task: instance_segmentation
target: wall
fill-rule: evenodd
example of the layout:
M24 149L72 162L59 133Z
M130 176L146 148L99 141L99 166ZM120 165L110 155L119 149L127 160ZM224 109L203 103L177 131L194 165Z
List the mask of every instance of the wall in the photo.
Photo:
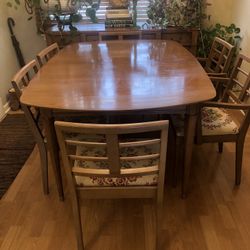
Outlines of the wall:
M226 25L228 25L232 23L232 16L233 6L233 2L238 2L239 4L239 1L227 0L207 0L207 3L212 4L207 7L207 15L210 15L211 17L209 21L207 21L207 25L211 25L216 23L220 23ZM245 0L247 1L249 0Z
M241 44L242 52L243 53L248 56L250 57L250 31L249 27L250 23L250 1L248 0L241 0L237 1L234 1L233 5L232 22L234 22L237 26L241 28L242 42Z
M10 35L7 24L7 17L13 17L16 23L14 30L16 36L18 40L26 62L34 58L37 53L43 48L45 47L45 42L43 38L36 32L35 20L28 21L27 18L29 17L25 11L24 6L24 1L20 0L21 4L18 9L10 8L6 5L7 0L0 0L0 49L1 53L0 62L0 102L2 98L3 105L7 102L6 98L8 90L11 86L11 79L15 73L19 68L14 49L11 42Z

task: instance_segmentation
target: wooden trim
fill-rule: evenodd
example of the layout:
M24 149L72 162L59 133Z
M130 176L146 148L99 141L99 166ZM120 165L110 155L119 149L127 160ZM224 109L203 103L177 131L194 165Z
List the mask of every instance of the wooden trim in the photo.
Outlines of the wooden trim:
M37 60L39 64L40 67L42 67L45 63L49 61L51 57L52 57L59 52L59 47L57 43L56 42L52 44L44 49L40 52L39 53L37 56Z

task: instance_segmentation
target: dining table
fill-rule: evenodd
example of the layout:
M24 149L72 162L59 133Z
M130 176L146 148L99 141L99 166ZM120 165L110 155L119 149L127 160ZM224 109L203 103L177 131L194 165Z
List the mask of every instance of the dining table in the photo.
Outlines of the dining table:
M51 164L54 170L59 195L62 200L64 198L60 164L59 152L54 125L55 114L60 112L66 115L77 113L84 115L118 115L129 114L133 115L142 114L185 114L184 147L184 169L182 189L182 196L185 197L187 192L196 122L200 103L214 98L216 94L214 87L206 73L193 54L177 42L169 40L116 40L114 41L99 41L70 44L64 48L39 70L24 90L20 100L22 104L35 107L40 109L51 159Z

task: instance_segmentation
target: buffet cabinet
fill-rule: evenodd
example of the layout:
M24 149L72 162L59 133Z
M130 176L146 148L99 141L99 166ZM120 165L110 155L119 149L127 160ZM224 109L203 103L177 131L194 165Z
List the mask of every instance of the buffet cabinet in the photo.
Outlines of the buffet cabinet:
M195 55L197 50L197 43L199 32L199 30L191 28L187 29L175 27L169 27L165 30L153 29L125 29L127 28L119 29L105 29L104 24L76 24L77 31L70 31L66 26L62 32L58 30L57 26L50 27L45 33L47 45L57 42L61 48L71 43L78 42L85 42L103 40L120 40L143 39L153 39L172 40L176 41L180 43L189 50Z

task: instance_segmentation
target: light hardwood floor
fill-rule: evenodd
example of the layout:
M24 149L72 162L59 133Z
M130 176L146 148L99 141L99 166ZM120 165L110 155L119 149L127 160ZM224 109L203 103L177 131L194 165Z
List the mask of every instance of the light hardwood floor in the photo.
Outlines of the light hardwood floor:
M165 211L162 234L162 249L188 250L192 249L203 250L243 250L250 249L250 132L249 130L245 144L242 182L240 188L234 188L234 149L233 144L225 144L224 154L217 153L217 144L209 144L195 147L190 184L189 194L186 200L180 199L180 187L172 188L170 184L166 186L165 199L164 203ZM37 149L35 149L22 170L7 193L0 202L0 250L16 249L21 250L47 250L76 250L76 244L74 233L69 200L66 193L66 198L64 202L59 201L53 179L50 177L50 195L44 196L42 191L39 165L40 163ZM100 200L96 201L87 201L82 207L85 241L89 250L152 250L154 221L153 213L154 209L150 200Z

